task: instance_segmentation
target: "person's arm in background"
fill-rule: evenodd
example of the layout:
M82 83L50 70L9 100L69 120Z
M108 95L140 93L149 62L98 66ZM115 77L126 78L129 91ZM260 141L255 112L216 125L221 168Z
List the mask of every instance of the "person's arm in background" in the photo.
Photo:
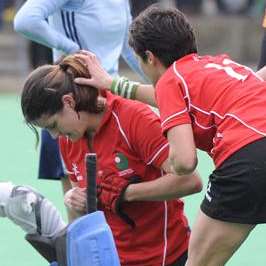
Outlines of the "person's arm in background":
M62 51L65 53L72 53L80 49L78 45L70 39L69 39L63 34L53 29L48 23L46 19L51 15L57 11L66 4L70 0L28 0L20 9L17 13L14 19L14 30L17 32L23 34L27 38L33 41L35 41L51 48L54 48Z
M124 39L121 54L122 58L124 59L127 64L131 69L133 71L139 75L142 79L142 80L147 81L147 80L141 68L140 67L138 62L134 54L133 50L129 47L128 43L128 27L127 29L124 35ZM129 28L129 26L132 21L132 17L130 7L130 3L128 6L127 13L128 22L127 23Z
M266 80L266 67L264 67L266 64L266 10L265 8L265 13L263 19L262 25L263 33L263 38L261 43L261 47L260 58L259 58L257 75L259 75L262 79Z
M264 28L263 27L264 34L263 32L263 37L261 45L261 50L260 57L258 65L258 70L259 70L266 65L266 29Z
M264 80L266 80L266 49L266 30L264 27L264 33L262 42L261 47L261 52L258 67L258 71L256 73L258 76ZM266 24L266 21L265 22Z
M261 43L261 47L260 58L258 64L258 70L259 70L266 65L266 6L264 5L265 7L263 19L262 24L263 34L263 38ZM266 2L265 3L266 5Z
M128 44L128 36L126 33L126 37L125 37L122 49L121 54L122 57L130 68L142 78L142 80L147 81L148 81L139 65L139 64L133 51Z
M263 67L256 72L257 75L264 80L266 80L266 66L264 67Z

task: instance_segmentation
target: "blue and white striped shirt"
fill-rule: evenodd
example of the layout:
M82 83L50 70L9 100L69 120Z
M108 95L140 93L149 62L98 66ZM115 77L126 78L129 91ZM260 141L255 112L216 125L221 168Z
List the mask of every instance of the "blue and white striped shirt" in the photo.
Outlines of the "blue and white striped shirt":
M21 8L16 15L14 21L14 25L15 31L22 33L26 37L49 47L53 48L54 60L63 54L69 54L81 49L92 51L100 60L104 68L112 75L117 75L119 58L120 53L131 69L143 76L143 72L141 71L133 52L127 43L128 27L131 22L130 6L128 0L28 0ZM45 20L48 19L49 23Z

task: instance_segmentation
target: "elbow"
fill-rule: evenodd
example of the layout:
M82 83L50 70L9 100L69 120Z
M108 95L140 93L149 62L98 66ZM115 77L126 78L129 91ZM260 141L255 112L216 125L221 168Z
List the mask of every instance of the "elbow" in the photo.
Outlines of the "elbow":
M24 23L22 18L18 15L20 14L17 14L14 19L13 24L14 31L18 33L21 33L25 31L25 23Z
M170 155L170 160L172 169L175 174L180 175L189 175L193 173L197 166L198 161L197 158L196 153L191 156L182 156L178 157L174 155L175 154Z
M15 17L13 23L13 27L15 32L19 33L26 34L30 32L32 28L32 24L33 25L35 24L31 22L29 22L29 17L26 18L18 12Z
M203 188L203 184L201 180L198 176L197 176L193 178L193 181L191 187L191 193L197 193L201 192Z
M184 176L184 177L186 180L186 191L185 195L190 195L201 192L203 188L203 184L198 174L196 173L193 174L188 176Z

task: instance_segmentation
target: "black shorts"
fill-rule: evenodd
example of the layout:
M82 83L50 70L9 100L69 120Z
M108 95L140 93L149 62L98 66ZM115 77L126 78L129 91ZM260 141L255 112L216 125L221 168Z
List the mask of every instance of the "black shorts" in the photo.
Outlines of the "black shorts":
M209 217L220 220L229 222L247 224L253 224L266 223L266 138L262 138L245 146L236 152L224 161L222 165L213 171L209 178L209 182L205 196L200 209Z
M188 251L185 251L175 262L167 266L185 266L188 256Z

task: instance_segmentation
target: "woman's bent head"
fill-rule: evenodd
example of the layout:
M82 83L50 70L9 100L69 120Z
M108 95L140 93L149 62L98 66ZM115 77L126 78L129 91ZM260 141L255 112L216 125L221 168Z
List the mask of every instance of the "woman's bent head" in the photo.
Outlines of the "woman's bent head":
M89 87L75 84L74 79L78 77L90 78L90 75L85 65L73 56L66 56L60 63L53 65L46 65L39 67L30 74L26 81L22 92L21 103L22 111L27 124L37 133L35 126L45 127L38 122L47 119L58 113L62 112L64 105L64 98L69 95L73 100L73 111L78 115L80 111L97 114L103 111L104 106L98 102L98 90L95 88L87 88Z

